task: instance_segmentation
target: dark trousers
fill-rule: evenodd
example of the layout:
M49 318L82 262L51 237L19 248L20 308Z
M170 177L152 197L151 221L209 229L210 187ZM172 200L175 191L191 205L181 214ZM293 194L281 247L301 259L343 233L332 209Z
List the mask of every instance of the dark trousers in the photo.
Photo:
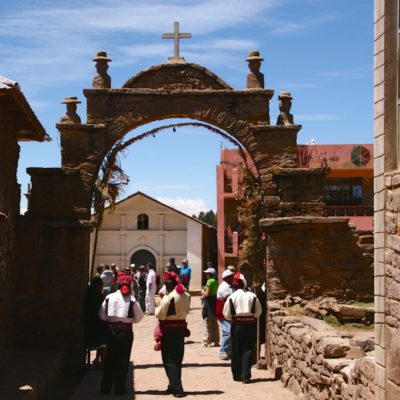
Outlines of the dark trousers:
M146 310L145 301L146 294L146 291L140 290L139 289L138 298L139 304L143 312L147 311Z
M231 368L234 381L235 380L251 379L251 367L253 363L253 353L257 338L257 324L242 324L232 323L231 330L231 343L232 347L231 354Z
M181 376L182 364L184 353L184 339L185 337L184 332L170 331L172 332L163 332L161 343L161 351L163 364L169 381L168 389L173 393L182 393L183 391Z
M101 384L101 393L109 393L114 383L114 394L123 394L126 390L126 383L129 366L130 357L133 340L133 331L118 331L114 330L109 332L108 344L103 368L103 372Z

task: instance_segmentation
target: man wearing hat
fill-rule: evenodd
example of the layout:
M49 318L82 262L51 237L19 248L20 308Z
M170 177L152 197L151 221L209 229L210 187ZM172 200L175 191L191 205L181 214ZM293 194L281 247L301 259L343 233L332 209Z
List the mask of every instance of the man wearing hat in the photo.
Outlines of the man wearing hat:
M120 288L106 297L100 308L99 313L100 318L108 323L109 328L107 350L105 358L101 386L101 393L105 394L110 393L114 386L114 394L119 395L126 393L126 382L128 371L133 338L132 324L140 322L143 317L143 313L135 299L131 294L131 280L124 281L120 280Z
M160 320L161 342L161 351L163 364L169 381L168 387L166 391L167 394L172 394L176 397L185 397L182 385L181 376L182 364L184 353L184 338L190 334L187 328L186 318L190 307L190 296L184 289L180 282L179 276L172 271L166 271L163 275L163 280L165 284L167 293L162 299L160 304L155 313L156 318Z
M249 383L251 378L251 369L253 358L253 352L257 339L257 325L256 320L261 314L262 310L261 305L255 294L245 290L246 284L244 276L238 271L233 278L233 287L235 291L228 297L223 309L223 314L226 319L232 321L231 336L232 351L231 352L231 368L234 381L241 381L244 383Z
M252 50L247 58L248 64L250 72L247 77L247 89L264 89L264 75L260 71L261 63L264 59L260 55L259 50Z
M114 274L109 265L105 265L103 271L100 276L103 282L103 295L107 295L112 292L112 291L114 284Z
M230 358L231 348L231 321L225 319L223 315L223 308L227 298L232 294L233 290L232 285L234 273L230 269L226 269L222 274L223 281L218 287L216 303L216 314L221 331L222 335L220 345L220 351L219 358L223 360L227 360Z
M202 300L203 306L202 313L204 328L204 332L203 345L206 347L219 346L219 331L217 319L216 314L216 297L218 289L218 282L216 278L217 274L216 270L212 267L208 267L204 272L207 279L206 284L203 288L201 292L202 296Z
M189 261L188 259L184 259L183 258L182 263L180 270L180 278L182 283L185 287L187 291L189 291L191 276L191 268L189 265Z

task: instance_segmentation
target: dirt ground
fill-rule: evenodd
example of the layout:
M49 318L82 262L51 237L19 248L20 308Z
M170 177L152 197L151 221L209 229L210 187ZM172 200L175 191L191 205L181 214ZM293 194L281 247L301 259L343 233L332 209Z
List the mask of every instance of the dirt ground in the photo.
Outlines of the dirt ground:
M221 361L218 356L219 347L207 348L202 347L202 325L200 301L199 297L192 297L192 308L188 318L188 324L192 334L186 340L183 373L182 374L183 387L187 395L186 399L212 399L231 400L251 399L274 400L297 400L296 396L282 386L279 380L275 381L271 371L252 369L252 381L249 385L233 381L230 368L230 361ZM131 357L133 368L128 384L129 394L123 396L103 395L99 393L101 375L101 371L91 368L73 394L70 400L89 400L114 398L142 400L159 400L166 397L175 398L164 393L168 383L161 361L161 353L153 350L153 331L156 320L154 316L145 316L141 323L134 326L134 343Z

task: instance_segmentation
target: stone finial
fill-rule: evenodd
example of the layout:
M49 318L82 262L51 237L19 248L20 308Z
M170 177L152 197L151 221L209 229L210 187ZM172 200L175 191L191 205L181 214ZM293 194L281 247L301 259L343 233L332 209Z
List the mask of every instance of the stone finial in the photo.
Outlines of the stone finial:
M98 51L95 57L91 60L96 62L95 66L98 73L94 77L92 83L92 88L111 88L111 77L107 72L109 67L107 63L113 61L107 55L106 51Z
M66 108L67 110L65 115L61 117L60 122L60 123L65 124L72 124L81 123L81 119L77 113L77 104L81 103L77 97L67 97L60 103L62 104L66 104Z
M290 93L288 92L281 92L279 96L278 95L280 114L277 120L277 125L293 125L294 123L293 116L290 112L290 111L292 104L292 99L293 99Z
M249 55L246 59L248 62L250 72L247 76L247 84L246 89L264 89L264 74L260 72L261 63L264 59L260 55L259 50L250 51Z

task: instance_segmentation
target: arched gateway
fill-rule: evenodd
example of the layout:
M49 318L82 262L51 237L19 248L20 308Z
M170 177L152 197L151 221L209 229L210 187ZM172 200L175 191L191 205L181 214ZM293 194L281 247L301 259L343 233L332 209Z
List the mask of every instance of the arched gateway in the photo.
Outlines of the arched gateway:
M116 142L134 128L158 120L169 118L190 118L211 124L227 132L243 145L254 161L264 186L268 219L263 221L271 250L270 257L275 269L271 270L271 294L283 295L289 291L296 293L307 290L307 280L299 281L296 277L284 284L279 274L280 264L286 269L288 253L284 233L289 230L292 240L303 236L305 224L323 223L323 179L327 169L311 169L297 168L296 135L302 126L294 125L291 114L280 120L280 125L271 125L269 106L274 91L262 87L257 74L249 79L245 90L235 90L207 69L195 64L178 62L155 66L132 77L120 88L108 88L109 80L96 76L93 82L94 87L83 91L87 99L87 123L81 123L74 110L76 100L70 101L74 104L58 126L61 136L62 164L60 168L28 168L32 181L29 209L21 224L19 240L23 249L19 263L28 275L39 271L46 280L46 300L33 302L29 312L17 319L25 326L30 326L30 334L39 341L54 342L76 345L81 335L82 301L86 286L89 257L89 235L92 228L90 220L92 188L103 158ZM30 291L36 293L41 290L28 278L29 282L27 298ZM106 55L94 59L101 62L107 59ZM320 237L322 232L314 229L313 235ZM309 258L303 259L303 263L313 258L311 253ZM44 336L42 326L47 326ZM281 116L285 111L281 104Z

